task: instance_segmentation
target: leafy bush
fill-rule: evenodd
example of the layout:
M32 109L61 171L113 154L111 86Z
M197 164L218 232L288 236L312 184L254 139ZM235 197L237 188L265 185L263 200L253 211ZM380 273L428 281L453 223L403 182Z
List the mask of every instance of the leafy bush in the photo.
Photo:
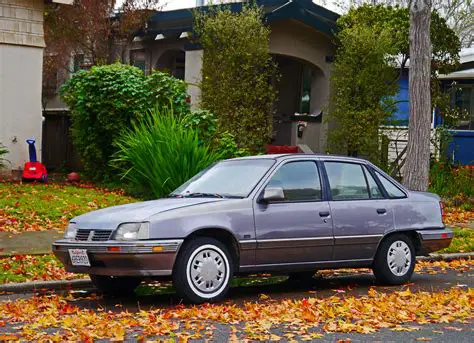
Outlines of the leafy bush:
M460 197L460 198L469 197L474 197L474 169L467 166L465 167L459 167L448 163L434 162L430 170L430 183L429 190L445 198Z
M167 107L172 106L174 113L182 115L188 114L190 109L189 107L186 83L164 72L158 71L153 71L151 74L145 77L145 87L151 94L149 105L152 106L165 106Z
M240 12L235 13L227 6L217 6L203 12L195 11L195 30L204 52L203 57L201 89L201 106L215 114L217 118L217 132L221 134L227 131L233 133L239 147L248 149L253 153L262 151L271 138L272 128L272 114L277 91L272 85L271 80L277 81L277 69L269 52L269 41L270 29L263 24L263 10L253 5L244 5Z
M186 101L186 87L183 81L174 78L165 73L155 72L146 77L141 70L135 67L117 63L111 65L95 66L88 70L82 70L77 73L63 85L61 92L63 100L70 107L72 122L72 134L75 147L80 155L86 172L96 179L113 176L113 172L109 165L110 158L117 149L114 143L124 130L130 127L132 121L156 106L173 106L176 110L186 114L190 110Z
M225 131L221 133L216 132L217 120L211 112L206 110L197 110L185 117L184 125L197 131L200 143L209 145L215 151L220 153L223 159L245 156L250 155L249 149L239 148L234 135L228 131Z
M8 161L3 157L9 152L7 148L2 144L0 142L0 169L7 168L8 164L7 165Z
M173 114L173 110L163 108L153 110L132 124L132 129L125 131L116 143L118 150L113 161L113 165L121 170L123 177L138 187L142 187L150 192L155 197L159 198L167 195L183 183L203 169L221 158L221 154L213 151L205 144L200 144L197 132L193 128L185 128L184 118Z
M215 135L217 124L217 120L211 112L207 110L196 110L186 116L184 120L184 124L186 128L190 128L194 129L197 133L201 141L207 144L211 143Z
M227 131L225 131L215 138L214 142L214 148L222 154L222 158L225 159L237 157L248 156L252 153L247 149L243 148L239 148L234 135Z

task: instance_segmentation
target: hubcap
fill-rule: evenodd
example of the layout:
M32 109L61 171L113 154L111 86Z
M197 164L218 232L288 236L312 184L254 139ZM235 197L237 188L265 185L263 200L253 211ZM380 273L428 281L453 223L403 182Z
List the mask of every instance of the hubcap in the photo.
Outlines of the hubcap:
M206 293L214 293L220 289L227 277L227 265L223 255L219 252L210 248L199 250L192 258L188 266L189 267L188 274L194 287L201 292Z
M387 257L388 265L393 274L397 276L401 276L405 275L408 271L410 267L411 263L411 252L409 246L405 242L401 241L396 241L391 244L388 250Z

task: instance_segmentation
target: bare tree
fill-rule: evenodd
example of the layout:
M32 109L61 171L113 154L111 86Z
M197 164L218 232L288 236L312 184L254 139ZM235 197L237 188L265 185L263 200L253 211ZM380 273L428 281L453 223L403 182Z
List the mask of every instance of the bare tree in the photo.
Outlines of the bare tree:
M410 67L409 80L410 114L407 155L405 164L404 177L404 184L410 189L420 191L426 191L428 187L429 177L431 116L432 111L430 89L431 67L431 49L430 28L432 0L412 0L410 7Z

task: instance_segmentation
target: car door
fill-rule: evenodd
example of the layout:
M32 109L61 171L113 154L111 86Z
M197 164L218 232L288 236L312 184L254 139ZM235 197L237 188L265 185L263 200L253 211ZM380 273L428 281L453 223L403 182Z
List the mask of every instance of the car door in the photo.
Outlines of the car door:
M257 196L254 203L254 209L257 243L256 264L274 264L325 261L330 260L332 256L333 242L332 222L329 205L323 196L322 180L318 166L315 160L298 160L285 163L278 167L267 183L261 190L262 195L265 187L282 187L284 194L284 200L276 202L262 203Z
M333 222L335 243L334 244L334 260L358 260L371 259L375 254L378 244L386 231L392 230L394 223L392 210L388 199L384 198L383 192L364 164L352 162L328 160L323 162L330 190L330 205Z

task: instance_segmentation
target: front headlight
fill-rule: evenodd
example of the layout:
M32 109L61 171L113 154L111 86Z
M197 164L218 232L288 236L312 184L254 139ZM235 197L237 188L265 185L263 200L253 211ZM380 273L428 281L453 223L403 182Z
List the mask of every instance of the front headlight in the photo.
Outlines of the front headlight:
M119 225L115 234L114 239L117 240L132 240L149 239L149 222L143 223L124 223Z
M77 224L73 222L70 222L65 232L64 237L66 239L74 239L76 235L77 231Z

